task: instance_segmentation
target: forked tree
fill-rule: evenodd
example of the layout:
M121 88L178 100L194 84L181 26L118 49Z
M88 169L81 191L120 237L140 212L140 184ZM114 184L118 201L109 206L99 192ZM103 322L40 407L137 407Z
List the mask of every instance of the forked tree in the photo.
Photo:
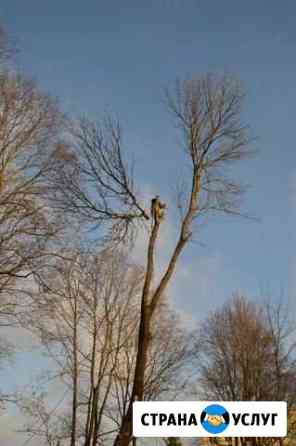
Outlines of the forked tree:
M128 446L132 436L132 401L143 399L146 366L152 320L175 271L180 255L193 238L196 220L203 215L222 213L233 215L240 215L240 199L244 189L235 179L234 165L251 154L249 128L243 124L241 115L244 95L240 82L228 75L215 75L209 74L195 79L177 83L175 90L166 94L169 109L176 121L177 127L181 133L184 152L184 165L189 165L190 173L186 178L189 182L183 187L178 206L181 216L176 243L162 276L156 284L154 274L156 248L160 227L165 221L163 209L159 196L151 201L152 211L150 215L141 201L132 176L132 170L125 160L122 149L120 126L109 119L101 126L84 119L74 126L66 149L72 156L72 162L54 178L54 198L56 207L69 215L78 216L87 224L95 227L107 227L108 231L99 231L107 237L123 242L141 224L150 219L145 276L141 296L141 312L133 387L131 397L114 444L116 446Z

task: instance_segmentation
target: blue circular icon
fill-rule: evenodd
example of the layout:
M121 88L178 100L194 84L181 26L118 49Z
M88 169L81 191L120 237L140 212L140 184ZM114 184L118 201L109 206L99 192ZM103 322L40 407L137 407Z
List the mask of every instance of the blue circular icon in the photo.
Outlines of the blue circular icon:
M228 427L230 418L227 410L222 406L217 404L213 404L208 406L202 411L200 420L203 427L206 431L212 434L218 434L224 431Z

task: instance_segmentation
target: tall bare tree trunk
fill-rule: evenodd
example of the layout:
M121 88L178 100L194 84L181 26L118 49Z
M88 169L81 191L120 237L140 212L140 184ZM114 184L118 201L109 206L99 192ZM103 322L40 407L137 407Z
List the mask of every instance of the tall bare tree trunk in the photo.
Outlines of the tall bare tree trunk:
M144 392L144 387L145 369L147 362L147 356L150 340L150 328L153 315L156 308L175 270L178 259L184 247L191 236L189 228L197 208L197 202L200 183L199 171L196 171L192 182L192 191L189 206L186 214L182 222L181 233L166 270L151 298L150 293L154 270L154 258L155 246L161 222L157 219L154 220L148 246L147 264L146 273L143 289L141 305L140 323L138 341L136 363L132 393L127 412L123 418L120 430L114 442L114 446L128 446L130 442L132 434L132 412L133 402L137 400L143 400Z
M150 317L149 313L150 311L146 304L142 300L142 314L139 331L139 335L137 359L136 363L134 383L133 387L131 400L130 400L127 412L124 417L120 431L115 441L114 446L127 446L130 441L132 430L132 405L135 400L143 400L144 388L144 378L145 368L147 361L147 354L149 345Z
M159 221L155 221L152 228L151 234L149 239L146 272L142 295L141 306L141 313L139 330L136 363L133 386L131 398L127 411L123 418L120 431L115 440L114 446L128 446L131 437L132 429L132 405L135 400L142 400L144 395L144 383L145 369L150 338L150 329L152 314L150 309L149 300L150 290L154 272L154 257L155 245L160 225Z
M73 368L73 386L72 409L72 416L71 437L71 441L70 445L75 446L76 442L76 435L77 413L77 401L78 373L77 349L77 294L74 297L74 316L73 339L73 363L74 361Z

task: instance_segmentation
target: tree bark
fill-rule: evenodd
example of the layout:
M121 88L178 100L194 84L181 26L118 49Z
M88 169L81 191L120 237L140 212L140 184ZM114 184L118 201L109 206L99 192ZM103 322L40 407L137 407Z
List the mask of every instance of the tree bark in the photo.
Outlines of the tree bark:
M143 288L141 303L141 314L138 339L138 343L136 363L133 386L132 393L127 412L123 417L120 431L115 440L114 446L128 446L132 433L132 405L135 400L142 400L144 395L144 385L145 369L147 360L147 356L150 338L150 326L152 314L150 308L149 301L149 297L154 271L154 256L155 246L160 225L159 221L154 221L148 245L147 264L146 273Z
M77 297L75 294L74 299L74 316L73 339L73 362L74 360L73 369L74 367L73 374L73 387L72 410L72 418L71 437L71 441L70 445L75 446L76 442L76 438L77 404L77 398L78 376L78 372L77 349Z
M132 407L135 400L143 400L144 392L144 386L145 370L150 339L150 326L154 312L175 270L178 259L185 245L191 237L190 226L198 208L197 204L200 187L200 170L195 168L193 173L191 194L188 208L182 223L179 238L170 260L167 268L150 300L149 299L154 270L154 258L155 246L158 234L160 223L157 219L154 221L148 246L147 264L146 273L143 289L141 305L141 311L137 353L135 372L132 393L127 412L123 418L120 430L114 442L114 446L128 446L132 435Z

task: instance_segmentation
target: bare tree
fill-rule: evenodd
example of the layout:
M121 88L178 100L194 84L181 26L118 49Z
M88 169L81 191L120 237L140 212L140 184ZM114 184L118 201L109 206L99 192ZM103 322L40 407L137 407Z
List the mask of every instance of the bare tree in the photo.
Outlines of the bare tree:
M54 143L60 127L61 117L55 102L45 95L30 81L25 80L18 75L0 74L0 96L1 100L0 113L0 244L0 292L18 277L24 277L32 271L32 263L41 253L48 239L55 234L52 216L43 195L42 182L44 175L52 165L51 157L54 150Z
M26 285L26 279L38 269L49 241L55 237L58 228L47 204L42 183L44 174L49 171L53 163L51 156L60 127L62 118L55 101L43 94L33 82L25 79L19 75L1 68L0 77L0 325L1 329L15 323L16 309L22 306ZM10 354L11 350L3 347L9 345L4 340L1 332L1 355ZM2 35L0 29L0 59L5 56L2 53Z
M118 355L126 341L133 337L137 319L130 316L132 308L137 300L137 289L141 281L141 270L130 264L123 253L104 250L99 256L84 252L67 253L67 257L73 260L67 261L58 257L55 264L41 279L41 290L32 295L33 301L26 319L27 326L37 334L48 355L55 365L52 371L53 377L61 378L69 393L71 401L69 409L63 405L59 418L65 420L59 429L52 430L52 421L48 418L48 430L56 440L70 439L70 444L75 445L80 441L89 446L96 444L102 433L102 423L115 368L119 366ZM32 418L34 427L39 416L39 411ZM35 435L40 434L29 427L30 432ZM52 414L51 419L55 419L57 414Z
M183 199L179 204L181 219L177 241L164 272L157 284L154 279L154 264L159 230L165 215L165 205L158 196L151 200L151 215L145 210L133 180L133 170L124 159L120 126L109 118L101 126L84 119L73 125L69 138L65 147L71 161L64 170L58 170L56 175L52 177L52 197L56 208L69 216L77 218L93 229L101 228L100 232L96 231L96 236L121 241L127 240L138 226L150 218L151 222L147 250L147 261L141 296L141 312L132 392L127 410L123 417L119 433L115 441L115 446L127 446L130 442L132 430L132 404L135 399L142 400L144 396L145 382L152 323L168 285L172 278L181 254L186 246L193 238L195 221L203 215L211 213L240 214L239 208L243 187L234 181L235 176L232 171L233 164L250 155L248 128L241 123L241 110L244 96L240 83L230 76L205 75L193 80L178 82L174 94L167 93L168 105L175 118L183 138L185 163L189 164L189 185L183 189Z
M286 317L284 310L281 306L259 305L240 296L236 296L222 308L212 313L202 326L198 347L200 362L200 378L201 396L206 399L221 400L266 400L283 400L287 401L290 410L295 403L296 367L296 356L295 343L293 339L295 331ZM252 439L252 444L259 445L261 440ZM265 443L273 439L265 439Z
M21 317L37 335L55 366L52 371L53 377L61 379L69 393L60 411L59 422L52 428L57 418L56 412L49 416L47 429L39 428L41 412L48 411L43 397L37 398L38 404L33 405L38 412L29 414L28 409L30 398L25 399L24 407L32 420L32 424L27 426L31 434L40 436L49 435L52 441L70 439L70 445L76 445L79 441L85 446L94 446L114 437L128 408L132 389L136 359L137 333L140 313L139 300L143 277L142 269L131 263L124 253L105 250L98 255L77 252L70 263L58 259L56 267L44 278L43 286L45 290L32 295L33 300L28 314ZM151 332L152 339L148 355L147 373L145 385L145 395L147 399L164 395L174 396L183 391L188 379L185 372L185 368L191 357L191 344L176 315L164 304L160 310L160 318L154 321Z
M175 117L184 137L186 155L189 159L191 164L191 184L187 196L181 205L183 209L179 235L178 239L164 274L152 291L155 249L162 219L154 218L148 245L146 272L142 295L141 316L133 391L128 411L123 420L119 434L115 441L114 446L128 446L132 431L132 404L135 399L143 399L145 372L149 342L149 333L152 319L155 311L172 277L181 253L185 247L192 238L194 221L203 214L213 211L234 214L238 213L238 199L241 195L243 189L232 180L228 179L225 175L230 165L234 162L245 158L250 152L248 144L249 140L247 128L241 124L240 117L243 95L241 88L238 82L228 77L217 77L210 75L194 80L178 83L175 98L168 93L169 106Z

